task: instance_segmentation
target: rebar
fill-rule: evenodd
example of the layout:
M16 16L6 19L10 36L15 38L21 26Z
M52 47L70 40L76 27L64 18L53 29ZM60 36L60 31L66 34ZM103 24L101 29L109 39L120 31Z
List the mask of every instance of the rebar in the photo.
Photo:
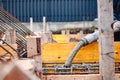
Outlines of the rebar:
M16 41L18 48L17 47L17 52L19 55L23 55L23 53L26 54L27 52L27 46L26 42L27 44L25 36L26 37L27 35L31 35L34 36L35 35L34 32L33 32L26 27L18 20L6 11L1 7L0 8L0 29L5 33L6 30L11 29L15 29L16 31L16 38L17 36ZM3 41L5 42L4 39ZM10 46L9 44L8 46ZM14 51L16 51L15 49Z

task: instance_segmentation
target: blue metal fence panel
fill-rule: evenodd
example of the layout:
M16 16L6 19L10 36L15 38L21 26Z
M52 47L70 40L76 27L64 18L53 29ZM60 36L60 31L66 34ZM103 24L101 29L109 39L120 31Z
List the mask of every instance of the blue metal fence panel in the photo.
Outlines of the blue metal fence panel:
M42 21L42 17L45 16L46 16L47 21L56 22L64 22L79 21L83 21L85 20L90 21L95 20L93 19L97 17L97 0L0 0L0 6L3 6L4 10L5 9L15 17L21 21L24 22L29 22L29 18L32 17L35 22L40 22Z

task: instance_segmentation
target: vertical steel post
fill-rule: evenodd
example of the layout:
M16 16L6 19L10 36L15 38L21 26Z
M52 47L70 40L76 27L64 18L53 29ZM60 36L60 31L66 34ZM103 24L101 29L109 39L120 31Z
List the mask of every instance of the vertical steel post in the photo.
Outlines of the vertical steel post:
M98 0L98 10L99 26L99 45L100 61L100 73L103 79L104 80L115 80L115 75L114 60L114 42L113 31L111 27L111 24L113 20L113 0Z
M45 33L47 31L46 24L46 17L44 15L43 20L43 32Z
M30 30L33 31L33 19L34 18L30 17Z

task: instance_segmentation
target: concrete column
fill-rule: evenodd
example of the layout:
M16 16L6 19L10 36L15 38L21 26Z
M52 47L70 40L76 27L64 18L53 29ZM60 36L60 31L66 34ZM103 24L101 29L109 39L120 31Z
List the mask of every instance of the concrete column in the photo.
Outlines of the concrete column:
M16 44L16 30L14 29L8 29L10 30L6 30L5 35L6 42L9 44Z
M66 39L69 44L70 41L70 31L68 30L66 30Z
M42 77L42 63L41 50L41 38L39 37L33 36L29 36L31 37L27 37L27 57L33 58L35 61L35 66L36 72L39 77Z
M80 33L80 38L83 38L84 37L83 30L81 30Z
M65 35L65 30L62 30L61 33L63 35Z
M41 41L42 45L44 43L51 43L52 41L52 32L42 32L44 33L39 33L39 36L41 36Z
M115 72L114 57L114 42L113 31L111 27L111 23L113 22L113 0L98 0L98 11L99 27L99 45L100 61L100 75L102 76L102 80L115 80Z

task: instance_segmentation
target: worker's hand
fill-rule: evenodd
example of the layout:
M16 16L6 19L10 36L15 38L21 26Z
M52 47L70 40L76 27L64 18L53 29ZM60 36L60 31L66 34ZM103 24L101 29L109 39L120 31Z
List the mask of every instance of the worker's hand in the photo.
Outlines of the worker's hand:
M112 27L114 30L114 32L120 31L120 21L116 21L118 22L114 22Z
M119 28L120 28L120 21L118 21L113 24L113 25Z

